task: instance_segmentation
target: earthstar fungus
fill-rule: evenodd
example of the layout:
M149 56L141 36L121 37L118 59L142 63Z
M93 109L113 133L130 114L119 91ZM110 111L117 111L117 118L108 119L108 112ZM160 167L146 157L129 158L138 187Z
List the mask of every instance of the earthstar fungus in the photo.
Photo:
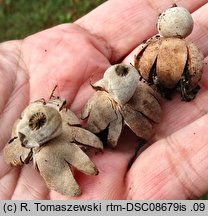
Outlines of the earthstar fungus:
M187 41L184 38L192 32L193 26L193 21L190 13L184 8L175 6L168 9L159 16L157 27L160 34L150 39L145 43L140 46L140 50L135 58L135 66L143 78L150 84L154 84L161 95L167 98L171 98L172 93L176 88L181 94L182 100L187 101L193 100L200 88L198 84L202 76L203 62L204 56L195 44Z
M153 123L160 123L161 108L155 92L146 84L139 81L139 75L137 70L132 65L118 64L110 67L105 72L103 78L94 84L93 87L96 91L88 101L82 111L82 119L87 119L86 128L93 133L98 134L106 130L107 130L107 141L111 146L115 147L121 134L124 125L127 125L140 139L149 140L153 133Z
M12 133L12 138L4 149L4 155L6 162L12 166L18 166L26 164L32 161L35 167L43 178L50 189L54 190L66 196L77 196L81 193L80 188L73 176L73 170L74 168L88 175L98 175L98 170L95 165L82 150L82 146L87 146L99 149L103 149L102 143L97 136L82 128L78 119L73 112L66 108L66 101L57 97L52 96L47 103L42 99L32 103L22 112L20 120L19 118L14 125Z

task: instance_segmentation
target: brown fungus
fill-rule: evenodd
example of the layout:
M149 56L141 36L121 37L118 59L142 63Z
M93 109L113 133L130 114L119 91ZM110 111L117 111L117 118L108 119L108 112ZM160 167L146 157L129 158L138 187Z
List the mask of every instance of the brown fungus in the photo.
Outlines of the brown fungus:
M80 188L74 177L72 167L88 175L98 175L98 170L95 165L83 151L82 152L81 146L87 146L99 149L103 149L103 145L99 138L90 132L82 128L78 119L75 114L65 107L66 101L62 99L52 96L47 103L43 100L39 100L32 103L22 112L21 118L17 120L13 128L12 138L4 149L4 153L5 161L12 166L24 165L32 161L35 167L41 175L50 189L54 190L66 196L77 196L81 193Z
M178 90L181 94L182 100L187 101L193 100L200 88L198 84L202 76L203 62L204 56L194 43L188 42L183 38L191 33L193 26L193 21L190 13L185 9L181 7L173 7L168 9L159 16L157 27L160 34L160 37L159 35L150 39L144 44L135 58L135 67L143 78L150 84L154 84L163 97L167 98L171 98L171 95L174 90Z
M140 82L137 70L132 65L119 64L110 67L105 73L103 78L92 86L98 91L94 93L82 110L82 119L87 119L87 123L86 128L92 132L98 134L106 130L107 130L107 141L111 146L115 147L121 134L123 126L126 125L140 138L145 140L149 140L153 134L153 123L160 123L161 108L155 93L147 84ZM125 71L129 71L121 74L116 73L118 67L120 71ZM128 75L127 79L124 78Z

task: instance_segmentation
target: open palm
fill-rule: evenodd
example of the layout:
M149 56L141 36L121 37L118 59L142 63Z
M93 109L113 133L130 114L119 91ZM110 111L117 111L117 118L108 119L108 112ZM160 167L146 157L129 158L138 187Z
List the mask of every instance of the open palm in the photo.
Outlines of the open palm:
M159 12L171 6L172 2L168 0L159 2L155 0L148 1L136 0L123 1L115 0L107 2L89 14L73 24L64 24L38 33L20 41L5 42L0 45L0 90L1 94L0 105L1 120L0 129L0 143L1 147L0 162L0 199L71 199L48 189L39 173L30 165L26 165L20 168L12 168L5 163L2 152L3 148L10 137L12 125L19 116L23 108L31 101L41 98L48 99L54 86L58 85L56 94L66 99L69 108L79 115L82 108L93 91L89 85L91 77L97 74L101 74L112 64L123 61L128 63L133 60L133 56L136 51L136 47L143 41L156 33L155 25ZM125 130L116 149L107 148L103 153L98 153L92 157L100 172L99 176L93 177L78 173L76 177L82 189L82 195L77 199L187 199L199 197L208 191L208 175L207 171L208 163L208 117L207 113L208 109L208 80L207 65L205 64L203 77L200 83L202 89L194 101L188 103L182 102L177 94L172 101L162 101L163 114L161 124L157 126L155 135L151 141L149 147L141 153L131 168L127 171L127 165L139 140L130 131ZM177 4L185 7L192 12L195 23L194 31L188 39L194 41L206 56L208 52L208 25L206 21L208 17L208 5L206 0L194 1L189 0L184 2L179 0Z

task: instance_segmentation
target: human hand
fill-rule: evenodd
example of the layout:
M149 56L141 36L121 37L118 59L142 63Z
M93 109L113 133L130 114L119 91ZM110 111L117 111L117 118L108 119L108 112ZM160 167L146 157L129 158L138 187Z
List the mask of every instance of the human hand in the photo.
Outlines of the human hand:
M57 95L66 99L71 110L78 114L87 100L93 92L89 83L93 74L101 74L112 64L123 61L127 63L132 62L136 47L144 40L156 34L155 24L159 13L173 4L171 0L161 1L145 1L131 0L127 1L111 0L73 24L64 24L38 33L19 41L4 42L0 46L0 66L1 70L0 89L1 95L0 104L1 122L0 127L1 131L0 142L1 146L0 163L0 199L67 199L56 192L49 190L39 173L29 165L18 168L12 168L5 163L2 152L3 148L10 137L12 125L19 116L24 107L31 101L41 98L48 99L54 86L58 84ZM107 148L103 152L92 157L100 172L97 177L87 176L79 173L76 177L82 190L82 195L75 199L193 199L199 197L208 191L208 173L206 172L208 164L208 126L207 103L208 99L207 82L208 78L207 65L205 64L203 77L200 83L201 89L194 100L188 103L181 102L179 96L170 101L161 101L163 111L161 123L156 127L155 135L149 143L149 147L142 152L127 172L127 166L130 159L133 154L138 141L131 131L125 130L116 149ZM193 33L186 39L194 41L206 56L208 52L207 13L208 5L206 0L194 1L177 1L176 3L192 12L195 23Z

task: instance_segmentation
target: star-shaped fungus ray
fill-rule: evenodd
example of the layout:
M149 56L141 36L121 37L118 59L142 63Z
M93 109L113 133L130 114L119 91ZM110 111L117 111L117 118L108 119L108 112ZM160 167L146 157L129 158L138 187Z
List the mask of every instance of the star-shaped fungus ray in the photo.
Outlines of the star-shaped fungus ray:
M86 128L90 131L97 134L103 131L108 128L108 135L107 140L112 146L116 146L117 143L121 133L123 125L123 122L122 117L119 111L116 103L107 92L103 91L96 91L84 107L82 113L82 119L84 119L88 118Z
M9 141L5 147L3 151L5 160L7 164L9 164L12 166L17 166L22 165L28 163L31 159L32 154L32 150L24 147L22 147L21 143L18 137L17 135L16 137L16 125L18 124L19 120L17 120L13 127L12 132L12 137Z
M73 167L82 172L89 175L97 175L98 171L95 165L83 151L81 150L79 146L74 143L68 141L68 134L62 134L62 136L51 140L47 144L36 151L34 149L33 157L35 166L39 171L41 175L44 179L48 187L66 196L78 196L81 192L78 184L74 178L73 173L71 169Z

